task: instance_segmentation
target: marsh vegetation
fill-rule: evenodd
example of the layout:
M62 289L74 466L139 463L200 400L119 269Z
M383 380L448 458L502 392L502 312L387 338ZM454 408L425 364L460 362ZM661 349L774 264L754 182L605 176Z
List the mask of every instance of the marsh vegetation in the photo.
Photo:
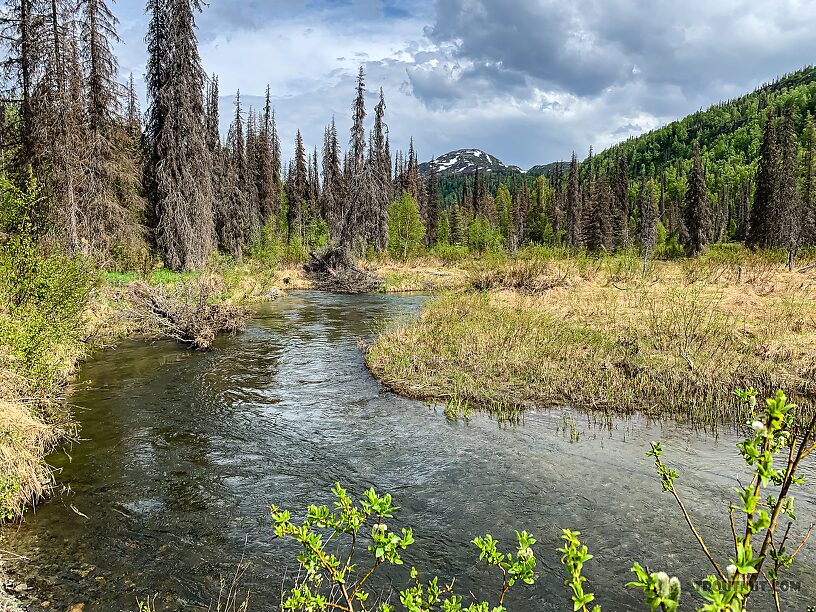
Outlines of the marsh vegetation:
M813 408L816 355L816 274L807 262L800 270L788 271L782 257L733 249L716 249L699 258L675 261L650 261L645 268L637 255L593 256L532 248L490 265L475 263L468 273L470 288L449 291L431 300L413 320L393 325L367 349L366 361L372 372L390 388L415 398L468 403L485 408L573 405L577 407L626 412L638 410L654 416L672 416L702 423L741 422L743 414L732 390L750 386L768 395L783 387L806 409Z

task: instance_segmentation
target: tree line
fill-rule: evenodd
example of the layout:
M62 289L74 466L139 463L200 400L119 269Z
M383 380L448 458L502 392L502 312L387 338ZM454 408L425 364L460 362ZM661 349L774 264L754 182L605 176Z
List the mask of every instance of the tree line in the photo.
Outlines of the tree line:
M300 132L296 135L294 159L284 164L269 88L263 109L244 112L238 92L231 126L224 140L220 132L218 76L206 76L198 50L195 16L203 8L199 0L148 0L147 9L150 19L145 39L148 55L145 79L148 103L145 114L141 112L132 75L126 85L117 82L118 64L112 47L118 41L117 20L107 0L6 0L0 24L7 49L0 121L1 171L23 185L31 173L41 182L46 196L28 213L40 238L74 253L90 254L103 266L128 268L158 255L167 267L180 271L202 268L217 250L239 260L260 241L274 239L299 252L331 243L357 254L386 251L389 240L389 208L396 202L407 202L412 214L421 215L424 241L433 243L438 212L433 179L420 178L414 146L392 157L382 89L368 131L365 75L361 66L352 109L352 130L345 152L334 119L326 128L321 151L307 151Z
M548 165L546 175L520 174L487 175L479 172L470 177L453 177L441 181L444 204L440 223L451 243L471 246L484 242L484 220L494 232L494 238L510 248L528 242L559 244L595 252L639 246L648 256L659 246L665 254L696 254L718 242L743 242L752 248L786 250L791 267L799 250L816 245L816 212L813 189L814 111L816 107L816 69L808 68L784 77L736 100L719 104L657 130L626 141L579 162L574 152L570 161Z
M203 8L199 0L148 0L146 85L148 107L141 113L133 77L121 85L113 45L118 41L117 20L107 0L6 0L0 26L7 50L0 110L0 161L4 173L23 185L33 173L47 194L28 215L31 227L49 244L94 257L103 267L136 268L159 257L172 270L202 269L217 251L238 261L270 240L300 254L333 244L357 255L390 250L404 255L421 247L460 245L479 251L497 248L516 249L528 243L562 244L577 249L604 251L639 246L648 257L657 247L693 255L720 241L743 241L753 247L785 249L792 264L799 249L816 243L813 194L814 129L810 111L816 104L816 69L804 69L743 97L707 110L586 159L551 165L546 176L491 176L479 170L456 185L437 179L434 163L423 177L412 140L407 151L392 154L382 89L371 118L366 107L366 77L361 67L351 109L352 126L345 151L334 118L326 127L321 149L308 149L298 131L292 160L284 163L269 89L262 109L244 109L239 91L226 138L221 136L218 76L206 76L198 50L195 16Z

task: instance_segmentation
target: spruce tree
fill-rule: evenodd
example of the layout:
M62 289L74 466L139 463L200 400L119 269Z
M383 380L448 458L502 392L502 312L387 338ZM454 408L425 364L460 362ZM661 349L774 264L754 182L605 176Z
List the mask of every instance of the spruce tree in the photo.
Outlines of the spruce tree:
M217 75L213 75L208 83L205 98L206 107L205 114L205 129L207 146L210 152L214 155L219 151L221 144L219 124L220 119L219 100L219 83Z
M345 210L344 206L345 196L343 187L344 179L341 163L341 155L335 122L333 117L331 125L326 128L322 154L323 178L323 186L321 196L321 207L322 213L327 222L329 231L329 240L335 243L339 240L345 215Z
M215 226L219 245L222 251L230 256L236 261L242 260L250 224L250 206L243 178L246 162L240 92L237 93L235 101L235 113L227 135L226 146L214 161L214 176L218 176L218 184L214 185L217 195L215 209Z
M356 95L352 109L352 123L350 143L354 174L361 173L365 161L365 130L364 123L366 115L365 106L365 74L362 66L360 66L357 79L357 86Z
M235 110L227 143L233 163L239 175L239 181L244 182L246 167L246 148L244 136L244 124L241 104L240 91L237 91L234 104Z
M51 18L56 25L50 29L52 36L48 44L52 50L47 54L51 59L46 65L44 74L38 90L47 94L40 96L33 141L44 145L32 159L35 169L42 174L49 204L39 217L38 222L47 221L48 235L72 253L77 253L84 249L82 239L90 235L86 224L97 220L88 216L87 182L89 168L97 166L96 160L90 160L89 133L86 116L85 76L82 71L79 44L72 28L66 28L55 12L66 8L54 2L52 6Z
M164 133L164 126L167 120L169 99L165 84L168 74L167 64L169 53L169 40L170 0L148 0L147 11L150 16L147 34L145 40L147 47L147 60L145 82L148 98L148 104L145 116L144 139L144 152L145 168L144 173L145 189L148 199L148 222L151 228L157 228L160 205L160 197L157 181L159 158L159 135ZM154 231L154 247L156 235Z
M601 248L600 241L602 240L599 233L594 242L596 243L590 246L590 232L592 232L593 219L595 218L597 212L599 218L602 214L602 211L597 211L595 176L593 148L590 147L588 158L579 168L579 180L580 178L580 171L584 170L584 176L581 185L582 200L580 225L581 229L581 243L591 250L596 250Z
M5 74L10 76L8 86L3 97L15 101L19 114L19 118L16 139L19 145L11 170L23 180L27 168L34 163L38 152L35 136L36 125L35 106L36 76L42 65L43 59L42 55L43 21L35 0L11 0L6 3L5 13L2 17L2 39L8 51L2 63Z
M808 115L806 119L806 147L802 162L802 187L801 191L802 203L802 222L801 242L802 246L813 246L816 242L816 211L814 207L814 197L816 197L816 178L814 174L814 152L816 152L816 121Z
M667 224L667 213L666 176L665 171L662 171L660 177L660 192L658 210L658 219L665 227Z
M112 49L112 42L120 42L116 29L118 21L111 11L105 0L82 0L83 18L81 22L81 38L83 46L83 59L86 66L88 95L88 116L91 132L98 133L108 129L115 115L118 102L116 78L118 65Z
M418 198L419 178L418 171L418 165L413 143L413 137L410 140L408 155L408 161L406 170L405 189L412 197L416 201Z
M258 125L260 118L251 107L247 115L245 147L245 162L243 182L243 187L246 194L248 209L247 217L248 225L245 235L246 245L250 244L258 238L263 224L263 214L259 198L257 184L259 158L258 151L259 129Z
M711 213L699 146L699 142L695 140L693 148L693 155L691 171L689 173L684 212L688 238L686 242L686 250L693 255L701 253L707 245L711 224Z
M267 85L264 109L259 135L256 144L255 181L259 207L261 224L265 225L271 218L277 216L278 208L277 200L278 194L278 183L274 166L273 139L273 113L271 103L270 89Z
M436 242L439 220L439 215L438 176L435 161L432 157L430 164L430 170L427 182L426 194L427 200L427 206L426 231L425 236L426 246L433 247Z
M271 129L270 143L272 156L272 173L273 183L276 189L276 193L278 193L282 180L281 173L282 169L280 141L277 130L275 113L273 108L270 119ZM280 210L280 203L276 203L276 210Z
M592 251L600 251L610 249L612 245L611 206L612 195L609 178L605 175L601 175L594 183L592 191L593 197L592 206L585 233L587 248Z
M774 216L778 221L778 225L774 230L774 234L779 237L773 243L788 251L788 269L793 269L796 255L800 246L802 225L802 201L799 191L798 179L800 170L799 159L799 147L794 122L793 112L790 108L782 118L778 140L780 155L780 164L776 199L778 210Z
M615 244L619 247L625 247L629 245L629 223L630 213L629 190L629 172L627 156L622 147L616 147L615 169L613 179L613 231L615 238Z
M387 189L387 197L388 201L392 201L395 197L393 180L391 174L391 160L392 160L390 147L388 127L385 125L385 135L384 158L385 167L384 170L384 178Z
M385 184L390 185L390 169L391 165L390 154L388 151L387 136L386 137L387 126L384 120L384 116L386 108L383 91L381 87L379 103L375 107L375 112L372 148L372 156L374 159L378 170L381 175L381 181Z
M381 190L378 200L379 204L374 213L377 217L372 223L375 235L374 241L383 250L388 241L388 207L393 197L390 179L390 155L387 151L387 138L386 134L387 126L384 121L384 116L386 108L383 92L380 88L380 99L375 108L375 114L374 129L370 154L370 161L377 189Z
M67 239L69 249L73 252L80 250L93 257L102 265L113 259L117 265L129 266L128 256L139 257L139 252L144 250L143 232L135 220L144 208L140 195L141 176L136 149L138 125L133 132L128 130L127 119L121 115L120 86L116 81L118 66L111 45L119 40L116 30L117 21L104 0L83 0L74 8L80 33L78 41L71 40L71 59L68 65L73 83L84 82L80 94L73 85L69 94L64 90L68 83L57 83L55 99L49 100L48 105L60 106L60 117L51 119L66 124L53 130L53 136L68 148L65 153L69 157L61 170L67 174L49 173L54 203L62 206L62 196L70 199L68 216L62 214L52 219L52 230ZM52 55L56 73L65 70L64 45L55 40ZM52 12L57 10L57 3L50 4ZM66 180L74 181L72 185L65 185ZM79 105L85 107L77 114Z
M149 6L153 13L148 38L149 59L147 88L150 101L149 139L152 151L151 163L153 199L157 216L156 241L158 249L168 267L178 271L198 269L204 267L215 246L214 201L211 182L201 178L211 176L212 160L207 145L204 123L203 87L205 78L196 41L194 11L200 10L199 0L151 0Z
M580 248L581 244L582 229L581 224L582 215L580 186L579 177L579 168L576 155L573 151L571 159L569 176L567 188L566 203L567 241L568 246L574 249Z
M761 147L754 200L750 213L750 226L746 244L752 247L765 248L772 244L774 237L776 198L778 191L777 184L779 160L775 121L775 111L769 110L767 118Z
M651 179L648 180L644 174L637 200L638 208L638 241L645 261L650 258L656 245L656 234L657 212L654 195L654 185Z
M530 193L527 185L526 176L523 176L520 189L517 194L516 205L514 211L514 226L517 245L521 246L527 241L529 234L529 228L528 224L530 213Z
M565 195L563 187L564 177L563 172L564 166L564 162L560 161L556 163L553 178L553 182L554 192L553 203L550 209L549 219L552 226L554 235L559 236L564 229L565 225L565 210L566 208Z
M736 225L735 232L733 239L739 241L744 241L748 238L749 225L750 203L752 188L752 183L749 177L740 185L738 194L735 225Z
M299 129L296 134L294 167L291 182L287 220L288 224L288 241L291 245L295 239L302 245L303 235L304 205L308 196L307 173L305 146Z
M135 87L134 74L130 73L128 81L126 110L125 115L126 129L130 138L134 141L140 141L142 133L142 127L141 112Z

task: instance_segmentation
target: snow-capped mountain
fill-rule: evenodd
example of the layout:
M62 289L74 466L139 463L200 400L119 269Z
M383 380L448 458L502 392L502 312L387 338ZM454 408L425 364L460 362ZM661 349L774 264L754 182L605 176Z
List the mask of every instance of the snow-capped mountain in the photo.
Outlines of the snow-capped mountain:
M434 163L437 173L440 178L455 176L473 175L478 167L484 173L517 173L522 171L518 166L507 166L495 157L479 149L463 149L447 153L435 159ZM419 165L419 173L424 174L429 174L431 169L430 162L426 162Z

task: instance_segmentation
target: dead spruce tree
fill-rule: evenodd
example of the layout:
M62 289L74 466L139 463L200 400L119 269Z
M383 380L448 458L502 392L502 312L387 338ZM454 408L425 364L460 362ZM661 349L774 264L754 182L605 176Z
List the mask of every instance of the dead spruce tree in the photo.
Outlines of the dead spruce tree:
M47 215L48 237L65 246L69 252L78 253L81 247L80 236L87 233L80 228L84 221L82 188L87 158L88 127L85 118L86 100L78 37L76 29L65 24L69 8L64 2L53 1L48 8L49 30L44 37L45 59L43 78L37 89L45 95L39 96L33 140L46 145L35 152L33 166L37 171L43 168L51 169L45 175L44 182L49 204Z
M127 129L120 105L122 86L117 82L118 64L111 45L120 41L116 28L118 21L105 0L83 0L80 4L80 48L83 72L86 83L86 98L87 136L81 197L81 221L79 231L85 249L101 261L110 256L120 260L119 265L134 265L133 257L146 258L145 231L136 221L145 208L141 195L141 180L138 158L126 147L132 138Z
M37 83L37 75L42 66L43 56L44 22L40 7L41 2L33 0L11 0L6 3L5 10L0 17L2 28L2 38L7 52L2 63L4 74L9 76L3 97L8 99L18 110L19 117L12 142L16 155L11 161L11 171L22 176L23 170L34 163L37 150L35 138L35 91Z
M383 191L379 199L378 209L372 212L377 216L373 224L374 232L373 241L375 249L380 252L387 250L388 238L388 206L391 201L390 168L391 161L386 152L386 140L385 133L387 127L384 121L386 106L383 91L381 87L379 101L375 108L374 130L370 150L370 160L377 184Z
M353 174L357 174L361 173L365 162L365 128L364 124L366 115L365 104L365 75L362 65L358 73L356 95L352 109L352 124L350 141L352 168Z
M205 136L203 90L205 77L201 65L195 32L194 11L200 10L200 2L196 0L151 0L149 6L152 16L148 37L149 54L147 87L150 100L148 135L151 150L152 196L157 221L156 245L167 266L178 271L204 268L215 246L214 202L211 182L201 178L211 176L212 162Z
M362 255L367 245L372 244L378 251L387 249L387 196L388 190L379 160L383 152L370 152L369 156L365 156L365 75L362 66L358 74L357 91L353 107L353 120L350 143L351 149L351 175L348 184L348 203L343 219L339 242L339 247L357 255ZM384 103L380 110L384 112Z

